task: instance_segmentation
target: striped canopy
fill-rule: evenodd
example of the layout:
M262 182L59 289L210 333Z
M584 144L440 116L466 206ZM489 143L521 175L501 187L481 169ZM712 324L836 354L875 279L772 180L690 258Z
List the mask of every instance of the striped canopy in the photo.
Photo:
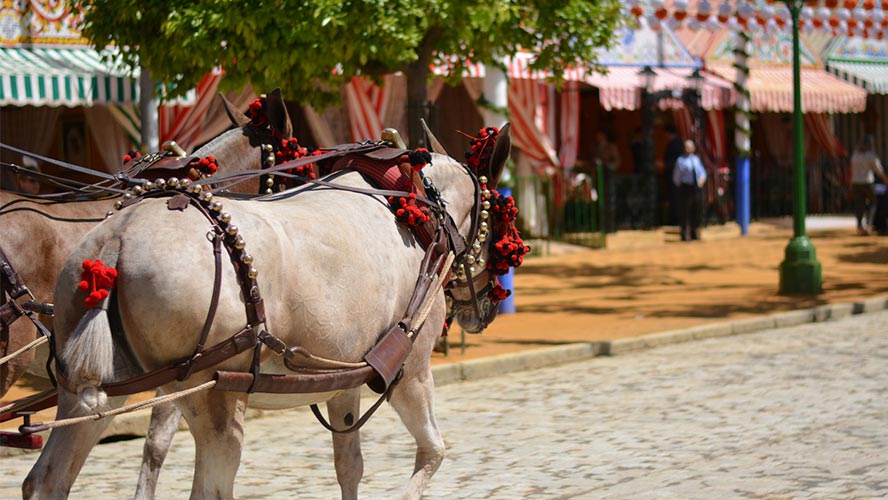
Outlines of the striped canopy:
M826 69L844 80L860 87L874 94L888 94L888 63L877 63L836 61L828 60L826 64Z
M0 47L0 105L65 106L71 107L115 104L138 103L138 74L130 75L122 68L117 68L101 59L104 54L115 55L113 50L98 51L87 47Z
M862 113L866 107L866 91L843 81L822 69L812 68L801 68L802 113ZM751 67L747 87L750 93L752 112L793 112L793 73L791 67L779 66ZM734 81L736 77L736 69L732 66L720 64L712 64L706 68L726 80Z

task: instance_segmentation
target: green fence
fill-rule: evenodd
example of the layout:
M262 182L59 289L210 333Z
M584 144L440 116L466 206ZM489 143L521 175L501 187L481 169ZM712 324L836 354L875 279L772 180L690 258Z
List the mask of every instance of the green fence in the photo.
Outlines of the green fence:
M606 236L604 224L604 197L600 188L604 183L603 171L599 168L594 176L582 174L576 176L573 182L559 182L551 177L535 176L518 176L513 194L519 207L519 223L524 239L530 242L533 255L542 255L550 253L552 242L561 242L593 248L602 248L606 246Z

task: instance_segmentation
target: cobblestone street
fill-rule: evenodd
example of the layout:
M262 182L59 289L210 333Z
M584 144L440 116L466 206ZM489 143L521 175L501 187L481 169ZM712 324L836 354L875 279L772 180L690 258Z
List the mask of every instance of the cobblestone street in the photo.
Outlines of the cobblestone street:
M437 394L437 413L448 447L447 458L424 496L429 499L719 499L742 498L795 499L859 499L888 497L888 311L829 322L664 347L643 352L441 387ZM248 421L246 435L247 443L235 490L240 499L338 498L329 436L307 411L299 410ZM365 474L361 492L366 499L395 499L413 468L412 440L386 405L364 429ZM97 446L72 493L72 498L126 498L132 495L138 472L142 439ZM158 498L187 498L190 487L193 448L188 433L179 433L162 475ZM16 498L36 453L1 459L0 498Z

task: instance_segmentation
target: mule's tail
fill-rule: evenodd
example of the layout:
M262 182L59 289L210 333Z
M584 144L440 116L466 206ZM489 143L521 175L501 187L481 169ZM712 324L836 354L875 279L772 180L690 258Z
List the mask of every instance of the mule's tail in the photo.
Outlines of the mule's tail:
M100 387L103 382L111 380L114 369L114 342L109 317L109 308L112 301L109 295L86 311L65 344L60 354L60 358L65 369L67 377L78 396L81 406L89 413L107 405L107 395Z

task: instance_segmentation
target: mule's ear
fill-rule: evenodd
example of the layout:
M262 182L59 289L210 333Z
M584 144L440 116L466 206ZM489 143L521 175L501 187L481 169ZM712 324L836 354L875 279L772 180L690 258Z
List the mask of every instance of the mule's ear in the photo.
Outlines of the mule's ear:
M490 158L490 164L488 168L488 178L492 185L496 185L500 178L504 170L505 165L510 155L511 146L510 127L510 122L503 125L499 131L495 145Z
M219 92L219 96L222 101L223 108L234 126L239 127L243 127L251 120L243 113L236 109L232 103L228 100L222 92Z
M292 125L285 105L282 96L280 87L268 93L266 98L267 110L267 117L272 128L283 138L290 138L292 135Z
M427 136L431 147L433 152L440 154L449 156L444 148L433 133L432 133L425 120L421 117L421 123L425 133Z

